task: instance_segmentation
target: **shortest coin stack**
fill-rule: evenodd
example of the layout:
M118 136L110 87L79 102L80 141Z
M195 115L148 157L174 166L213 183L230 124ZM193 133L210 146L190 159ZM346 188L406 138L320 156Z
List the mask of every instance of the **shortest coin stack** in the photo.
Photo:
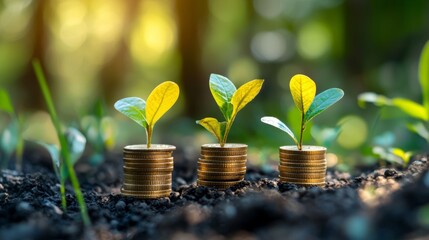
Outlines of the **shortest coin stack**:
M214 187L220 189L226 189L242 181L246 172L247 150L247 145L243 144L225 144L224 148L217 144L206 144L201 146L201 156L198 161L198 177L197 184L200 186Z
M306 186L321 186L325 185L326 167L327 169L326 156L326 148L317 146L303 146L302 150L297 150L297 146L284 146L279 149L280 159L279 169L280 175L280 181Z
M136 145L126 146L123 151L124 157L124 182L121 191L123 195L148 199L155 198L168 197L171 192L173 164L173 160L172 153L175 148L174 146L170 145L153 144L149 149L146 145Z

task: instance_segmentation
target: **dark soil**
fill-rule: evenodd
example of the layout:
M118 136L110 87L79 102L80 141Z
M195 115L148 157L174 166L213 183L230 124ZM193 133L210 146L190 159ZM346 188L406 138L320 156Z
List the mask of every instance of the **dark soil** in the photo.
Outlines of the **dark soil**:
M119 195L122 178L122 162L120 154L107 156L105 163L95 168L85 163L78 163L77 170L93 227L87 228L83 227L75 197L69 185L67 197L68 207L67 212L62 211L58 182L51 168L51 164L46 156L27 151L22 172L3 170L0 176L0 239L176 239L350 239L404 239L429 237L429 164L427 155L417 157L407 169L381 168L353 177L346 173L328 171L326 186L305 188L286 183L279 183L276 170L264 171L249 166L245 181L224 191L196 186L196 161L187 161L177 153L173 181L173 190L169 198L154 200L143 200Z

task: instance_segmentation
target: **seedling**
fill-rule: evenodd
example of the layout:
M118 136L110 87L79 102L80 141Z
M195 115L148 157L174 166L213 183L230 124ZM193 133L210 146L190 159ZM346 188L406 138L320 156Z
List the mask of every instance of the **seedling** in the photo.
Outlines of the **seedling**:
M302 150L302 144L303 134L307 124L315 117L341 99L344 95L343 89L335 88L328 89L316 96L316 85L314 81L305 75L297 74L292 77L290 83L290 90L295 104L301 113L301 124L299 141L295 136L293 132L283 122L276 118L269 116L261 118L261 121L267 124L275 127L287 133L293 140L297 146L298 150Z
M62 162L60 162L60 166L65 165L64 169L66 169L70 178L80 209L80 211L84 224L88 226L91 224L87 211L83 196L80 187L76 174L73 168L72 152L70 151L66 135L62 130L60 122L55 110L51 95L41 66L39 60L33 60L32 64L37 78L42 91L43 96L47 105L49 113L57 134L60 144L61 149L60 151ZM65 187L65 181L61 183L62 205L64 210L66 210Z
M109 116L105 116L105 107L102 101L100 100L96 102L96 103L90 114L85 116L81 118L80 124L82 131L86 138L91 149L91 156L89 157L89 161L91 165L98 165L102 163L104 159L105 152L113 147L115 138L114 136L115 131L113 119Z
M229 79L223 76L216 74L210 74L209 86L214 99L219 107L226 121L220 122L215 118L209 117L196 121L196 123L201 125L216 137L221 147L225 145L231 127L236 117L238 112L257 96L260 91L264 81L265 80L257 79L247 82L237 89Z
M63 159L60 154L61 150L56 145L52 144L48 144L39 142L42 146L46 148L50 155L53 163L53 168L57 177L60 182L60 189L62 200L62 206L64 210L66 210L65 183L69 176L70 175L67 169L67 167L64 163ZM64 134L66 139L67 144L70 157L71 165L75 165L82 155L85 149L86 142L86 138L77 129L73 128L68 128Z
M137 97L130 97L121 99L116 102L114 106L117 110L134 121L138 124L146 129L147 143L147 147L150 148L151 147L152 135L154 126L157 121L174 105L177 100L179 96L179 88L177 84L170 81L166 81L157 86L150 94L146 102L142 99Z
M423 103L421 104L415 102L411 100L404 98L389 98L375 93L369 92L363 93L358 96L358 100L359 104L363 107L366 102L370 102L380 107L389 106L399 109L406 114L411 117L418 120L418 122L408 124L408 127L411 131L416 133L423 138L429 143L429 74L429 41L427 41L422 51L419 63L419 74L420 84L422 89Z
M21 169L23 151L24 149L24 141L22 136L22 132L23 126L21 119L17 114L10 99L9 95L4 89L0 89L0 110L7 114L9 116L10 120L6 128L1 132L0 137L0 157L4 162L0 161L0 163L2 166L6 165L11 158L12 155L15 151L16 157L16 168Z

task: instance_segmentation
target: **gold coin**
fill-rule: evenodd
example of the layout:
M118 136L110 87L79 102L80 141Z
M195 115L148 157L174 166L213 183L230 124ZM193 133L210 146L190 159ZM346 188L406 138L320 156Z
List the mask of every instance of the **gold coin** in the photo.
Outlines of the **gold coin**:
M171 178L169 179L157 180L139 179L128 179L124 178L124 184L142 185L156 185L171 184L172 180Z
M147 169L139 168L135 168L124 166L123 169L124 169L124 173L129 174L134 174L139 173L146 174L150 175L149 174L155 175L153 174L171 173L173 171L173 167L163 168L145 168Z
M200 159L199 158L198 163L209 164L235 164L239 165L246 166L247 161L246 160L242 161L234 161L228 162L230 161L214 161L208 160L208 161L204 159Z
M305 179L318 179L325 178L325 174L323 173L311 173L313 174L305 173L298 173L284 172L280 172L280 176L283 177L288 178Z
M246 167L234 168L218 168L212 167L210 168L199 166L198 167L197 169L200 171L213 172L235 172L233 173L240 172L246 172L247 168Z
M284 159L280 159L280 163L284 163L288 164L286 163L299 164L326 164L326 159L314 160L298 160Z
M247 147L249 147L245 144L227 143L222 147L218 144L217 143L215 144L205 144L201 146L201 150L209 150L230 151L242 150L247 151Z
M204 160L200 159L199 158L198 164L202 166L211 167L221 168L221 167L225 168L232 167L232 168L237 167L245 167L246 165L241 162L240 163L232 162L205 162Z
M237 181L244 178L244 174L236 175L210 175L198 173L200 174L197 175L199 180L214 181Z
M171 158L173 154L169 153L156 153L158 152L146 154L140 153L128 153L124 152L123 157L126 159L132 159L130 160L139 159L148 160L155 159L153 160L160 159Z
M238 150L232 151L217 151L201 150L201 157L203 158L212 157L216 157L233 156L233 157L240 156L246 156L247 159L247 151Z
M133 168L150 168L148 169L155 168L169 168L173 167L173 163L171 160L170 162L160 163L125 163L125 166Z
M152 199L165 197L169 197L171 192L171 189L167 190L155 191L132 191L124 190L122 187L121 192L122 194L126 196L128 196L146 199Z
M282 162L280 162L279 166L296 167L300 167L305 168L309 167L310 168L326 168L327 164L325 163L314 164L310 163L294 163L286 162L288 163Z
M279 155L280 159L286 159L303 160L316 160L325 159L325 154L313 154L296 154L286 153L280 152Z
M284 182L291 183L298 185L305 186L323 186L327 183L323 181L320 182L310 183L296 182L288 180L285 180L279 179L280 182Z
M172 145L160 144L151 144L151 146L149 149L146 144L139 144L137 145L129 145L124 147L124 151L134 151L141 152L139 151L148 152L170 152L176 149L176 147Z
M326 167L295 167L285 166L279 165L278 168L280 172L285 171L285 172L306 173L325 173L326 171Z
M124 179L127 180L140 180L145 181L143 180L152 181L164 181L170 180L171 182L172 176L171 172L166 174L153 174L149 175L143 174L124 174Z
M287 177L279 176L279 179L285 181L291 182L308 183L316 183L325 182L325 177L319 178L305 179L297 178Z
M318 155L322 155L326 153L326 149L325 147L317 146L312 146L304 145L303 147L302 145L302 150L298 150L296 146L284 146L280 147L279 151L283 153L298 154Z
M231 171L220 171L222 172L209 171L199 170L198 168L198 172L199 174L212 175L220 175L227 176L237 174L237 175L240 174L244 175L246 172L246 170L239 171L235 172Z
M201 158L199 158L199 161L210 163L244 163L244 165L247 161L247 156L245 155L243 156L220 156L222 157L214 156L216 157L210 156L201 156Z
M127 191L156 191L167 190L171 190L171 183L167 184L149 185L143 185L133 184L129 183L131 184L123 184L123 189Z
M199 186L214 187L220 189L226 189L239 183L244 179L240 179L242 180L234 181L211 181L201 180L197 180L197 185Z

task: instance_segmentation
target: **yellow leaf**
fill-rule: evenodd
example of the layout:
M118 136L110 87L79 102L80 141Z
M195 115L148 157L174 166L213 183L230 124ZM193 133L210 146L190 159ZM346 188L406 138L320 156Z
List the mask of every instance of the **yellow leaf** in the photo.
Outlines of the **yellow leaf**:
M233 105L233 111L232 115L233 117L245 106L251 101L255 98L260 91L262 87L264 80L258 79L247 82L247 83L244 84L236 90L232 97L231 102Z
M150 94L146 102L146 119L148 124L151 129L155 124L174 104L177 100L179 95L179 86L175 83L170 81L166 81L157 86Z
M217 119L209 117L207 117L196 122L202 126L215 136L220 143L223 137L221 123L219 123Z
M314 81L308 77L304 75L300 74L295 74L292 78L290 82L290 90L295 104L300 111L305 114L308 110L314 99L316 92L316 85Z

